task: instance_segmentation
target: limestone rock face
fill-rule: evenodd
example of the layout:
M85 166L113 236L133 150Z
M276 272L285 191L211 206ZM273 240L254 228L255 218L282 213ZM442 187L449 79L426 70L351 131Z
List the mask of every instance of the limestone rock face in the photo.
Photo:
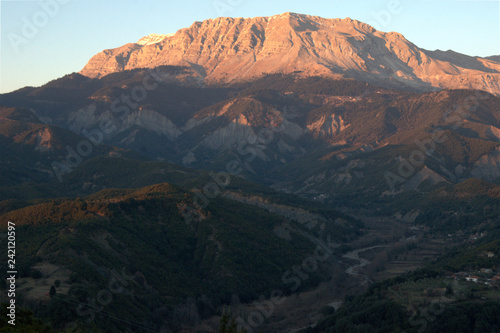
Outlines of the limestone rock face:
M136 43L127 44L121 47L104 51L94 56L80 73L95 79L111 73L138 68L152 68L163 65L190 65L207 82L231 82L251 79L270 73L293 73L304 76L317 75L331 77L349 77L373 83L392 85L405 85L419 89L451 88L480 89L500 96L500 63L491 59L466 56L452 51L429 51L419 48L399 33L379 31L364 23L350 19L327 19L319 17L292 13L285 13L277 16L248 18L230 18L224 17L193 23L192 27L181 29L174 34L166 35L153 34L143 38Z

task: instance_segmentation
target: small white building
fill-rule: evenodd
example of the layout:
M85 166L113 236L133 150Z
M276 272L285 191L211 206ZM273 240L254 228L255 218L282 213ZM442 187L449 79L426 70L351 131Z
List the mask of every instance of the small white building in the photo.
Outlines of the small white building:
M469 276L465 278L467 280L465 281L470 281L476 283L479 281L479 277L477 276Z

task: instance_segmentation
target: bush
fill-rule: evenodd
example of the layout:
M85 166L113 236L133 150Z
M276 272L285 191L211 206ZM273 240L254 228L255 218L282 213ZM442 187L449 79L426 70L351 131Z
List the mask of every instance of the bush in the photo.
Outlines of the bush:
M320 310L320 311L325 317L333 315L335 312L335 308L330 306L323 306Z
M50 296L54 296L56 293L56 289L54 285L53 284L50 288L49 294Z
M38 270L35 269L31 271L31 277L35 279L40 279L42 277L42 273Z

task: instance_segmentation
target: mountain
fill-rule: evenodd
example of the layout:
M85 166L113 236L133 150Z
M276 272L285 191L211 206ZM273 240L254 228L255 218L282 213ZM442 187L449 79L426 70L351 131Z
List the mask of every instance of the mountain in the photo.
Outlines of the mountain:
M153 33L138 40L137 43L137 44L142 45L150 45L158 43L164 40L165 38L173 36L175 34L155 34Z
M196 72L196 76L206 82L227 82L243 81L260 77L267 73L298 74L302 76L347 77L392 87L403 86L414 89L427 90L442 88L480 89L498 95L500 91L500 64L493 59L466 56L452 51L427 51L416 46L399 33L378 31L366 24L352 19L326 19L316 16L289 13L267 17L243 18L216 18L194 23L191 27L182 29L171 35L151 35L143 38L137 43L130 43L118 48L106 50L94 56L79 73L92 78L100 78L110 73L139 68L152 68L164 65L191 66Z
M484 58L490 60L497 62L500 62L500 55L495 55L486 57Z
M194 325L206 316L216 314L221 305L236 301L248 302L281 287L289 269L314 253L329 253L335 250L337 237L331 238L321 234L339 230L331 214L302 211L324 223L314 227L283 213L269 212L264 208L229 197L213 198L207 206L198 210L196 218L188 221L184 218L185 206L194 204L197 194L169 184L157 184L146 188L104 190L86 197L73 199L64 198L35 203L1 214L3 220L16 221L17 248L24 249L18 253L18 293L23 295L23 304L28 305L55 328L62 329L70 322L79 322L85 330L96 332L136 332L145 327L158 331L162 328L177 331L185 324ZM333 274L341 273L335 260L315 262L315 275L301 283L304 288L316 285ZM91 298L96 295L106 307L91 308ZM56 285L56 294L51 297L46 295L56 279L60 281ZM104 292L114 301L107 303L101 297ZM343 220L343 223L353 222L353 230L357 229L355 220ZM187 298L196 299L196 305L190 301L186 302ZM7 240L2 238L0 244L5 245Z
M335 207L376 209L378 214L403 216L417 213L418 221L439 220L445 229L455 221L455 212L462 211L463 205L441 214L436 211L437 207L429 204L437 191L450 192L449 188L468 180L479 179L496 184L500 176L500 114L500 97L474 90L445 90L434 92L413 92L382 88L355 80L273 74L248 82L228 84L224 86L206 85L187 79L195 72L191 67L161 66L153 70L160 78L156 87L147 93L147 98L128 107L122 97L131 96L152 73L142 69L128 70L93 79L77 74L68 75L39 88L30 88L0 96L1 104L28 109L38 121L45 120L38 127L64 128L67 134L79 134L60 147L60 155L54 160L35 157L35 153L26 155L38 159L32 163L8 161L5 165L20 166L6 169L6 174L19 173L27 168L48 170L41 179L32 172L23 172L25 176L18 175L0 191L0 197L22 198L23 190L31 198L44 192L52 193L60 186L51 163L67 161L68 147L76 152L79 141L88 141L89 133L103 141L94 148L91 156L82 156L82 168L70 168L71 173L62 172L63 185L74 195L84 186L97 189L116 186L117 182L103 182L104 178L96 179L95 174L101 174L92 165L107 165L92 158L100 154L140 154L145 157L193 168L226 171L229 164L241 167L238 176ZM139 168L136 176L130 173L123 176L182 184L172 178L158 177L157 171L168 167L150 165ZM19 188L22 182L32 180L46 182L50 176L56 182L43 192L39 185ZM498 201L497 196L473 199L479 203L471 210L478 212ZM443 198L447 203L458 202L452 194ZM128 161L122 164L136 170L136 163ZM141 187L155 182L132 182ZM5 140L19 140L5 133ZM151 177L142 175L148 170L153 170ZM49 156L53 150L49 150L42 155ZM72 176L82 174L78 180Z
M0 106L0 150L3 156L9 156L0 167L1 178L0 186L13 185L24 182L41 182L51 180L54 176L54 171L51 164L66 160L68 153L67 147L77 147L78 143L84 138L69 130L43 123L33 112L25 108L5 108ZM112 152L114 148L103 146L96 147L85 145L84 149L87 155L91 157Z
M147 93L147 98L124 110L123 96L131 96L151 73L141 69L113 73L98 79L90 79L78 74L69 75L39 88L23 90L0 96L4 105L28 108L51 126L63 127L79 134L98 133L104 144L134 151L148 157L194 168L222 170L235 161L242 167L242 176L287 192L328 201L333 205L353 204L351 198L357 198L356 204L370 205L375 198L394 208L392 197L406 192L421 193L435 190L436 186L456 184L474 178L495 182L500 176L500 132L499 97L484 92L469 90L447 90L419 93L382 88L351 79L339 79L273 74L249 82L229 84L225 86L200 86L199 82L186 80L193 72L191 67L160 66L154 72L166 80ZM411 172L401 178L399 168L416 154L420 159L411 166ZM103 123L111 130L101 131ZM77 142L69 146L76 149Z
M405 330L409 332L420 330L410 322L419 307L435 300L424 287L429 280L441 290L446 282L442 271L408 273L399 280L381 283L358 298L348 297L337 313L324 305L340 304L346 295L362 293L372 281L381 281L423 266L448 251L452 255L440 266L455 270L498 269L498 230L500 216L500 97L498 93L498 62L447 51L420 49L396 33L382 33L358 21L321 18L288 13L272 17L248 19L221 18L199 22L172 35L151 34L132 44L98 54L81 73L72 73L39 87L28 87L0 96L0 217L16 223L19 305L32 311L58 331L71 322L83 331L100 332L190 331L216 332L220 316L229 306L241 324L242 317L257 331L293 331L318 323L314 331L376 331ZM488 296L498 300L498 289L487 287L478 293L469 283L472 298L454 300L446 317L456 312L475 319L477 311L467 305ZM330 248L332 257L321 264L311 255L318 246ZM8 246L4 224L0 228L0 246ZM409 292L391 299L392 291L400 287ZM18 312L28 324L34 321L29 312ZM287 296L287 303L275 298L276 289ZM4 273L0 277L0 290L8 290ZM482 299L477 309L492 310ZM436 331L450 331L433 322ZM457 245L464 251L449 251Z

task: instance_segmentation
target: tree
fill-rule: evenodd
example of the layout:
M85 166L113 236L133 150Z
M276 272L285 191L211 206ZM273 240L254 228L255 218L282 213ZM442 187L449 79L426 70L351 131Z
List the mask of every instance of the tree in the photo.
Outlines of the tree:
M0 332L12 333L15 332L38 333L57 333L39 319L37 319L31 311L20 308L16 308L16 317L15 326L8 324L8 320L11 319L6 315L10 312L7 308L7 303L2 303L0 306Z
M42 273L38 270L34 269L33 271L32 269L31 275L34 279L38 279L42 277Z
M446 288L445 296L450 297L448 296L453 296L454 294L454 292L451 286L450 285L449 283Z
M224 311L221 318L220 323L219 333L245 333L248 331L244 330L238 330L237 327L235 320L228 312Z
M56 294L56 289L54 285L52 285L50 289L49 295L52 297L53 296Z

